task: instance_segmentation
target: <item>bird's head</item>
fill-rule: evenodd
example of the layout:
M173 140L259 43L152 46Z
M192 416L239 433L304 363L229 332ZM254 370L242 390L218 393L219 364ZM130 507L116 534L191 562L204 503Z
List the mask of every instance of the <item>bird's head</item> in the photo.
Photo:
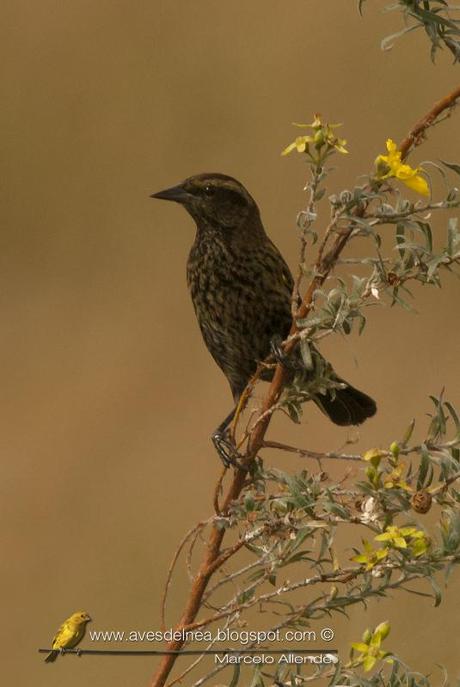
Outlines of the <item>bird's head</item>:
M79 625L85 624L90 621L92 620L88 613L84 611L78 611L72 615L70 619L74 624Z
M240 227L253 217L258 215L258 209L256 203L242 184L232 177L216 173L205 173L190 177L178 185L153 194L152 198L174 201L181 204L195 220L198 226L207 225L219 230L231 229Z

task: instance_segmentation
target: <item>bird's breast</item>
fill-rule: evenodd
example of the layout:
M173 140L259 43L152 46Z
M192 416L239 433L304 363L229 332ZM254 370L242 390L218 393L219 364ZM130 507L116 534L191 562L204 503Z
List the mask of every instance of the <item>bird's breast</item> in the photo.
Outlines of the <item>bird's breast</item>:
M246 308L255 305L257 298L260 297L264 282L264 264L254 256L250 257L244 254L238 256L230 247L217 245L203 250L203 246L190 252L187 268L187 280L193 302L199 319L209 310L221 317L229 316L235 325L235 318L240 307L245 304Z
M254 346L253 357L259 359L267 354L270 340L276 334L283 336L289 329L291 317L290 312L290 288L283 276L286 266L280 254L272 249L273 244L235 246L215 241L197 241L191 250L187 266L187 281L198 320L207 344L212 332L221 335L236 346L243 336L245 347Z

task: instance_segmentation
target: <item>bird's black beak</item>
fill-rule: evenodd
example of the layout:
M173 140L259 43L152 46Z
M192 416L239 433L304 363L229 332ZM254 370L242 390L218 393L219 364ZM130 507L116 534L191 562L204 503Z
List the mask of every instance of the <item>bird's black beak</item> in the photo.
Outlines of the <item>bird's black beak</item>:
M167 200L176 202L180 203L184 203L192 198L192 194L188 193L181 185L178 185L159 192L155 193L150 196L151 198Z

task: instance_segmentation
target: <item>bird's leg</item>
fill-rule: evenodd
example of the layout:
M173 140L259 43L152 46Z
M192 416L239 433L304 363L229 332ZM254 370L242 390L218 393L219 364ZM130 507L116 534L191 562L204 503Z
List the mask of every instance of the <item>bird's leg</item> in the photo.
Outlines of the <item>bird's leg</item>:
M276 335L271 338L270 344L270 348L273 356L276 362L280 364L290 372L294 373L303 368L296 359L291 356L287 355L284 351L281 345L283 339L280 335Z
M82 650L79 648L77 648L76 651L76 655L79 657L81 657L82 653Z
M240 461L241 457L236 448L229 435L229 426L232 421L236 411L236 406L231 412L217 428L212 434L211 439L221 460L226 468L232 466L238 468L242 468Z

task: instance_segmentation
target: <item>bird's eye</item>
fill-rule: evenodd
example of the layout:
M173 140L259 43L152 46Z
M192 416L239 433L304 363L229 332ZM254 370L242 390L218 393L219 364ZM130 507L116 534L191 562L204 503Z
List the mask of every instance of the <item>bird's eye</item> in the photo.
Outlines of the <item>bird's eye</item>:
M204 190L204 194L209 197L215 194L215 188L209 184L205 186L203 190Z

